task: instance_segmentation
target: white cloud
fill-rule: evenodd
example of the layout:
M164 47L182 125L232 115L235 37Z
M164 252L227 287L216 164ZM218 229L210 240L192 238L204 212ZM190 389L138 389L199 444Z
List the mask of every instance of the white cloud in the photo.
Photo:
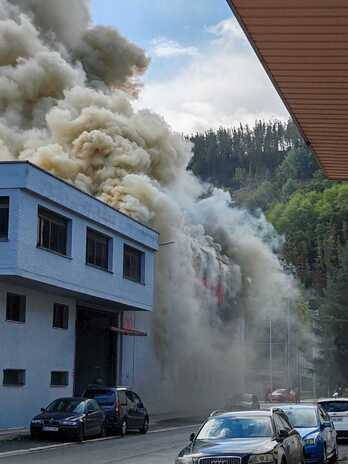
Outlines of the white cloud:
M184 47L177 42L164 38L160 38L153 41L154 45L152 52L154 55L161 58L183 56L189 56L194 57L199 55L197 48L192 46L188 47Z
M164 81L152 79L147 82L137 104L139 108L148 107L161 114L174 129L180 132L188 133L198 130L236 125L241 122L252 124L258 119L288 118L287 112L247 40L237 24L235 18L230 18L208 29L211 36L210 43L198 52L191 54L190 62L176 72L171 78ZM168 52L164 56L171 56Z

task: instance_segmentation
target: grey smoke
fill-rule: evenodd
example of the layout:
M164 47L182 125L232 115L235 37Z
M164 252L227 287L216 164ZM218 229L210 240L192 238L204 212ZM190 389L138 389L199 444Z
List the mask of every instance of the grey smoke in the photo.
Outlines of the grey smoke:
M6 0L0 0L0 160L29 160L135 218L158 229L163 241L175 241L174 245L161 249L157 261L156 305L153 316L153 341L158 363L153 369L159 373L156 387L169 409L175 406L200 406L213 397L218 400L243 387L244 355L240 326L245 310L260 318L270 313L282 314L288 299L295 300L297 296L296 283L284 271L273 249L278 248L279 240L263 217L256 219L245 212L232 207L229 194L217 188L209 198L202 200L208 190L186 169L193 152L190 144L170 129L162 118L149 111L134 112L128 93L134 95L139 89L137 78L146 68L148 61L144 52L111 28L91 27L87 0L17 0L11 3ZM227 292L224 306L219 305L213 290L202 283L207 275L210 282L215 284L221 279ZM144 358L146 372L150 356Z

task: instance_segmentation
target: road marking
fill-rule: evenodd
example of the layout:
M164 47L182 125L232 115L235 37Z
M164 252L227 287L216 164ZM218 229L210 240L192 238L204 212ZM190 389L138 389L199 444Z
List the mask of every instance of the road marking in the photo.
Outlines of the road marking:
M0 459L7 457L24 455L48 450L53 450L58 448L67 447L74 445L79 445L79 443L73 442L67 442L65 443L61 443L29 448L23 449L4 452L0 452ZM154 430L150 430L147 434L162 433L182 429L195 427L200 424L190 424L192 425L176 426ZM117 439L121 439L121 437L116 436L106 437L85 440L82 444L86 444L90 443L99 442Z

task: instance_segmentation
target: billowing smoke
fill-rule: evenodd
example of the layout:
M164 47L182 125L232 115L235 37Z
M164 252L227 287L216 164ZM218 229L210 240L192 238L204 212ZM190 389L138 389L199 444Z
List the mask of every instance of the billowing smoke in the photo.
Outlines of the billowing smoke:
M148 111L134 112L130 99L139 89L139 77L145 70L149 62L143 51L110 28L91 26L87 0L0 0L0 160L29 160L131 216L159 230L163 241L174 241L172 245L161 248L157 260L157 291L153 322L153 338L161 375L161 387L155 385L167 400L167 408L171 409L178 397L182 408L186 403L201 405L205 399L230 394L241 387L244 368L243 321L245 314L264 315L268 312L281 313L287 299L296 298L295 287L290 277L285 273L273 250L278 246L278 240L264 218L257 219L232 206L229 194L217 189L208 194L209 186L203 185L186 169L192 154L190 144L170 129L162 118Z

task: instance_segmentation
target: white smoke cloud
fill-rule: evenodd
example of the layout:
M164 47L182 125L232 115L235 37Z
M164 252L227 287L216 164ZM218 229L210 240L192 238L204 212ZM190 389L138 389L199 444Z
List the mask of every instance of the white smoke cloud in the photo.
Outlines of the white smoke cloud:
M161 117L147 110L135 111L125 90L134 93L132 78L146 69L147 59L141 50L110 29L88 29L88 2L77 1L73 4L82 6L81 17L75 17L78 35L68 27L75 27L75 22L61 24L66 11L76 12L69 1L51 2L37 0L26 3L20 15L14 13L14 6L5 0L0 0L0 36L4 42L0 44L0 159L29 160L135 218L158 229L164 241L175 241L174 245L160 250L158 257L156 303L153 328L156 353L162 373L160 392L174 392L166 401L174 407L178 399L183 408L185 403L201 405L211 394L224 396L242 385L236 379L242 377L244 355L241 349L239 324L245 311L261 313L268 311L281 312L286 299L297 297L294 282L284 271L272 249L277 246L277 240L271 228L263 218L253 219L247 213L231 207L229 195L219 189L206 199L206 189L186 168L192 155L190 144L171 130ZM216 293L218 281L225 287L225 304L218 304ZM54 33L62 44L52 43L48 33ZM193 397L187 397L187 389L195 385ZM95 79L104 83L95 87ZM15 1L22 7L25 2ZM30 15L26 14L28 4Z
M210 34L210 43L201 47L195 55L190 58L186 57L181 67L178 63L176 72L168 77L158 79L154 78L149 79L141 94L137 107L150 108L163 116L170 125L178 131L187 134L197 131L201 131L222 126L229 127L243 123L253 125L256 120L261 119L267 120L271 119L288 120L288 114L284 106L235 19L232 17L207 30ZM158 56L156 60L157 67L161 64ZM162 59L169 60L168 56Z

